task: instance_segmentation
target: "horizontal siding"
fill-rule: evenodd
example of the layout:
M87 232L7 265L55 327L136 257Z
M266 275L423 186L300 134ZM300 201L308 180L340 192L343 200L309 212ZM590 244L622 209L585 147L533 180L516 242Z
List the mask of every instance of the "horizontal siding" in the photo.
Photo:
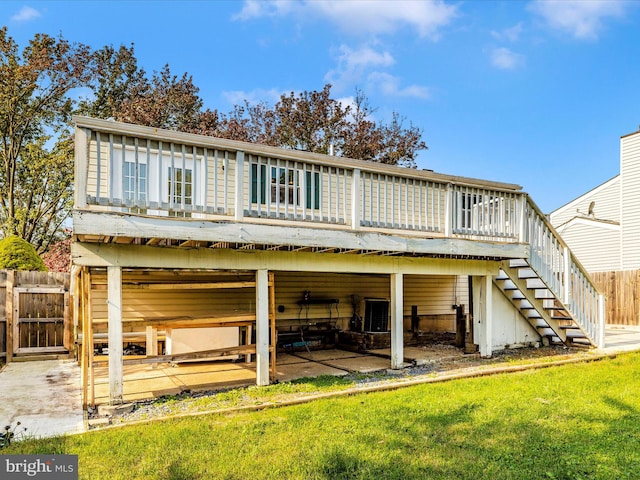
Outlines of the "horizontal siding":
M585 194L571 202L567 205L555 211L550 214L550 221L555 228L578 216L587 216L591 202L594 202L594 215L596 219L620 222L620 176L617 176L594 190Z
M640 269L640 243L638 239L640 235L640 211L638 207L640 203L640 132L621 139L621 175L622 179L621 190L621 197L623 202L622 225L622 269Z
M383 275L333 274L277 272L275 276L275 300L277 308L276 319L278 328L284 330L295 330L298 326L333 321L341 328L346 329L353 314L352 295L358 300L365 298L390 298L390 278ZM181 316L218 316L255 313L255 288L212 290L180 290L178 286L173 290L154 291L135 289L127 289L126 284L161 282L165 283L182 282L189 283L246 280L252 280L254 275L213 275L209 273L187 273L183 275L172 272L123 272L123 320ZM405 275L404 280L404 317L410 317L412 305L417 306L419 315L445 315L454 313L452 305L466 300L466 277ZM99 272L92 275L91 309L94 319L107 320L106 274ZM297 303L302 299L305 291L309 291L312 299L330 298L339 300L337 305L314 304L301 306Z
M561 236L566 242L573 253L588 272L595 272L617 270L620 268L620 231L601 227L578 223L572 223L565 229L561 231Z

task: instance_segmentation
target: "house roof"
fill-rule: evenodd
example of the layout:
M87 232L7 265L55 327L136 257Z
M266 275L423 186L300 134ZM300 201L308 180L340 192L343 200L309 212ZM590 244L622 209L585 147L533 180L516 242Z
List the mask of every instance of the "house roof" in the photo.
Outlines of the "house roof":
M615 221L600 219L583 215L577 215L569 220L555 227L559 231L565 229L574 224L587 224L596 227L619 230L620 226L619 222Z
M615 181L619 180L620 174L615 176L595 187L579 196L558 208L549 213L549 216L557 214L566 209L574 206L578 203L608 187L612 185Z

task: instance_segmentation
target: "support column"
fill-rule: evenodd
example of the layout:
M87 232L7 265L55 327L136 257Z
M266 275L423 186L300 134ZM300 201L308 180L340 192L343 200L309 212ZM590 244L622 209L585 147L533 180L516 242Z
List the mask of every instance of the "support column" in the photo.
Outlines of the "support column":
M391 306L391 369L401 369L404 363L403 352L403 334L404 330L403 325L403 274L400 273L390 274Z
M474 276L472 280L473 284L473 314L474 322L477 327L479 349L481 357L491 357L492 353L492 315L493 309L492 300L493 280L491 275L485 276Z
M256 381L257 385L269 385L269 300L268 277L268 271L265 269L256 271Z
M158 354L157 328L152 326L146 326L146 356L157 356Z
M123 350L122 305L122 274L121 267L117 266L108 266L107 271L108 295L107 299L108 307L108 337L109 359L109 401L111 405L118 404L123 402Z

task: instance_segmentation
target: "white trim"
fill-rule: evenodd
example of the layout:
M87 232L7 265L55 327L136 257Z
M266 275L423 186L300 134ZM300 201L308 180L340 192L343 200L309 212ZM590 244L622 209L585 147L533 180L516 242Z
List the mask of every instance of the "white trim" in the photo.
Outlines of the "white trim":
M403 325L403 275L399 273L390 274L390 286L391 300L390 304L391 312L391 369L398 369L402 368L404 360L403 355L403 334L404 330Z
M604 221L590 218L586 217L575 217L561 225L555 227L558 232L562 234L565 231L570 227L574 225L584 225L592 227L606 229L616 231L620 231L621 227L619 223L615 223L608 221Z
M269 302L268 271L265 269L256 270L256 382L258 386L269 385Z
M529 258L528 244L501 243L453 238L431 238L390 235L373 232L354 232L346 230L319 228L307 228L282 225L269 225L239 222L231 223L173 218L130 215L112 212L100 213L85 211L73 211L74 235L79 236L81 240L83 235L96 236L144 238L172 238L180 240L235 242L263 245L290 245L304 247L323 247L403 253L476 256L507 258Z
M122 316L122 269L118 266L109 266L107 270L108 296L107 295L108 313L108 337L109 355L108 359L109 385L109 401L111 405L122 403L123 399L123 339Z
M72 247L72 258L75 265L95 267L106 267L110 265L119 265L132 268L166 268L189 269L238 270L255 270L259 268L277 271L351 273L356 272L364 274L389 274L396 273L424 275L498 275L501 261L415 257L359 255L302 252L189 248L170 248L136 245L85 243L73 242Z

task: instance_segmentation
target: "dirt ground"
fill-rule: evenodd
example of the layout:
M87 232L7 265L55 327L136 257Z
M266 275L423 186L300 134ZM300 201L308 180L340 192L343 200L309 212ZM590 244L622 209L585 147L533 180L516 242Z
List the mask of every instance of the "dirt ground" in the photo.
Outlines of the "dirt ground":
M350 372L340 376L340 382L349 383L351 390L366 390L384 386L417 383L422 379L443 378L458 374L470 376L501 368L570 360L594 359L594 352L588 349L557 346L535 348L531 347L512 349L497 352L490 358L483 359L477 354L465 354L459 349L447 343L443 342L420 347L412 347L405 352L406 368L399 370L382 369L371 372ZM229 396L230 389L191 391L184 391L178 394L134 402L132 411L116 418L98 420L98 412L90 412L90 417L97 422L89 422L92 428L100 427L112 424L122 424L197 413L270 406L300 401L326 395L326 391L321 386L315 391L298 392L274 395L272 393L261 398L258 390L254 387L240 387L232 390L236 393ZM387 353L383 350L367 352L382 357ZM329 357L329 351L324 351L320 356ZM226 401L230 396L234 397L232 402ZM313 352L308 352L312 355L302 355L313 358ZM251 389L251 395L246 393Z

